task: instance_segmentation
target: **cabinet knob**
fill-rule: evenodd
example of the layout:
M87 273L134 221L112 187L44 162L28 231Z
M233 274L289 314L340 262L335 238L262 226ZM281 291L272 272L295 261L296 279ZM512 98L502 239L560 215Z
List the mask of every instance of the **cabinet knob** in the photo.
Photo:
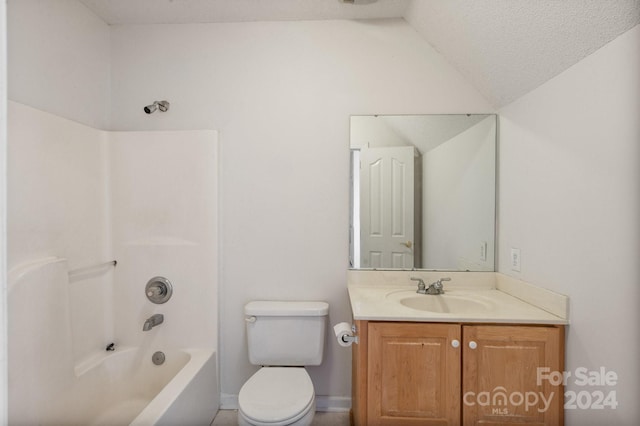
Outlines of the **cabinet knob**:
M459 340L454 340L456 339L452 340L451 345L453 348L457 348L461 345L460 344Z
M478 345L477 344L475 341L470 341L469 344L469 348L474 349L476 349Z

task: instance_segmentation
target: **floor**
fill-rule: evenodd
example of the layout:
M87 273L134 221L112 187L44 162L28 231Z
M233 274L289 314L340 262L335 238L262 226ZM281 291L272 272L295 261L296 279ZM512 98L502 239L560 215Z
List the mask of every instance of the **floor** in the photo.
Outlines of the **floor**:
M311 426L349 426L349 412L316 412ZM216 416L211 426L232 426L237 425L237 410L220 410Z

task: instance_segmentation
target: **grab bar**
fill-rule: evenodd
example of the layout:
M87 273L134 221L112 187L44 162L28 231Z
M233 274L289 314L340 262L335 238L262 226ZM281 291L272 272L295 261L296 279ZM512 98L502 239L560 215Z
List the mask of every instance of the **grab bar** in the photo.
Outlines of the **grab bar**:
M68 271L68 275L71 276L85 273L91 271L95 269L101 268L113 265L114 267L118 264L116 260L112 260L110 261L104 262L79 268L74 269Z

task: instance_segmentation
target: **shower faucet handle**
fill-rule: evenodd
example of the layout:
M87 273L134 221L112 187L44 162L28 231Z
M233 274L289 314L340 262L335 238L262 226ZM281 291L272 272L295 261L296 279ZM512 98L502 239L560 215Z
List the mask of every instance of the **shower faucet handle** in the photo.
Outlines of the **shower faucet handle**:
M147 292L147 296L151 298L163 296L165 293L165 289L159 286L151 286L148 290Z
M171 282L167 279L163 277L158 276L150 279L145 287L145 293L148 299L153 303L158 304L162 304L167 302L171 298L173 290Z

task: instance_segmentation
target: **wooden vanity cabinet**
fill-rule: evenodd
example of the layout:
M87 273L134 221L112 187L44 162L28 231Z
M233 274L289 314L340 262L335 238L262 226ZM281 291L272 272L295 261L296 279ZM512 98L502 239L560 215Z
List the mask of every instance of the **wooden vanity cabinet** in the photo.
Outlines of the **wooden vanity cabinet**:
M353 345L353 376L352 421L356 426L383 425L487 425L540 425L557 426L563 424L563 386L552 386L547 379L537 383L538 367L548 367L548 372L564 370L564 328L560 326L500 325L400 322L356 321L360 344Z

